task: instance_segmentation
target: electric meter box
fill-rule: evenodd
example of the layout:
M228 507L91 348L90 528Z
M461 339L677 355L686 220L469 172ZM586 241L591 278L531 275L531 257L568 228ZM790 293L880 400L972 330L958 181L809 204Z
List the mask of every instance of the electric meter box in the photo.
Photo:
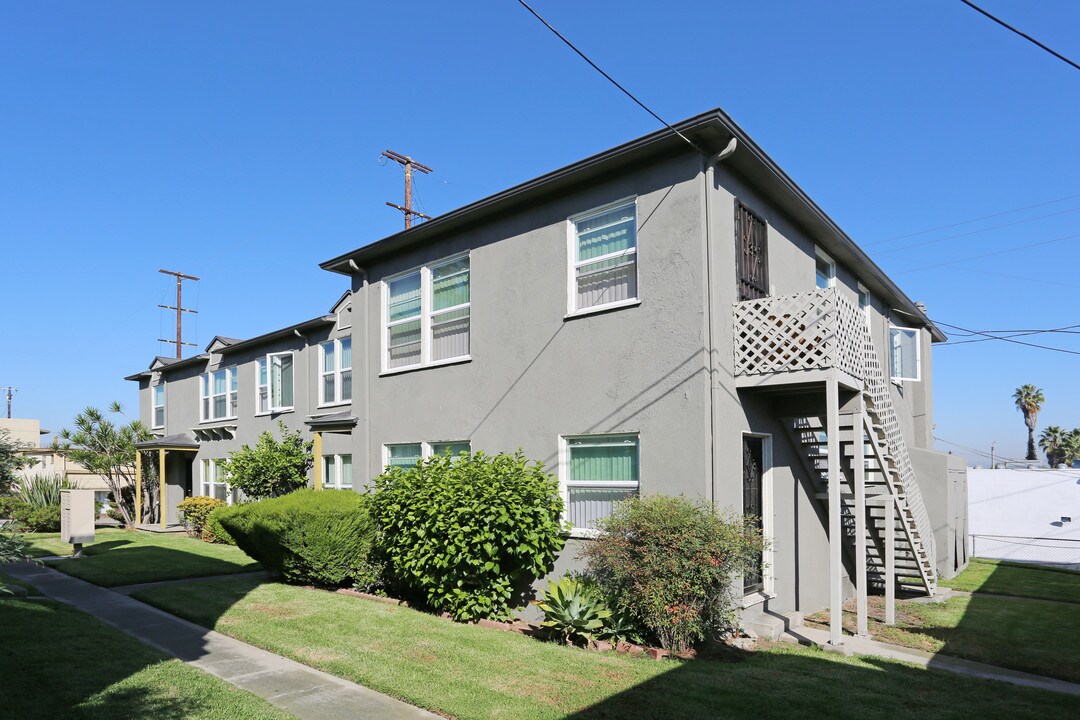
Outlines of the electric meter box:
M61 541L77 545L93 543L95 535L95 492L91 490L70 489L61 491Z

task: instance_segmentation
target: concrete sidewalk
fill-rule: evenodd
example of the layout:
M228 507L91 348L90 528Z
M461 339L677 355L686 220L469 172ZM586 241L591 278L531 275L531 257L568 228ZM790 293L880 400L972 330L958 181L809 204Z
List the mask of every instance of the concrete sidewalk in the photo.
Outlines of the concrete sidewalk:
M1080 684L980 663L879 642L868 638L844 635L842 647L834 648L827 647L830 633L824 629L802 626L788 630L780 639L805 644L816 644L847 655L874 656L903 661L927 667L985 679L995 680L1023 686L1080 696Z
M370 720L438 720L438 716L360 685L336 677L220 634L171 615L119 593L96 586L46 567L24 563L5 566L4 573L32 584L45 596L68 604L138 639L146 644L263 698L305 720L359 719Z

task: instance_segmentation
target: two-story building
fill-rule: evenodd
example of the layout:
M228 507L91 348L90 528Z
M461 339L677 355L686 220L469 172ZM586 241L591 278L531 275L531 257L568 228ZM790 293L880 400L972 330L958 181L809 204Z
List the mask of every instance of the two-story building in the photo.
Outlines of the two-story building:
M714 110L560 169L320 264L348 278L352 287L327 316L246 341L216 338L202 355L176 362L158 358L138 379L143 418L163 434L151 447L171 453L178 465L169 504L188 491L228 497L213 464L281 419L314 432L321 446L312 481L361 488L389 464L408 464L443 450L523 451L558 475L573 536L554 572L573 566L577 548L595 533L594 524L620 500L638 493L686 494L759 518L770 544L760 572L744 579L746 606L777 612L837 609L843 595L878 588L891 600L897 586L933 592L940 574L950 575L965 563L960 526L965 488L962 464L932 449L931 345L946 338L927 316L729 117Z

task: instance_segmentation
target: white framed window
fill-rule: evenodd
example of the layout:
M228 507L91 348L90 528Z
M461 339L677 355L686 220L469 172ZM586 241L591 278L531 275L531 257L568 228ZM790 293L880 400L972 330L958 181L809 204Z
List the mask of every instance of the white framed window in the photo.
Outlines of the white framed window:
M257 360L256 397L257 415L285 411L294 409L294 360L292 352L270 354Z
M469 255L465 254L431 264L384 281L384 300L383 305L384 333L383 372L392 371L470 359L471 315L471 272Z
M352 380L351 373L351 338L341 338L333 340L320 344L320 365L319 406L341 404L351 401Z
M871 324L871 318L872 296L866 287L859 283L858 286L858 303L859 309L863 312L868 328Z
M201 376L201 403L200 417L202 422L237 418L237 372L235 367L229 367L206 373Z
M154 429L163 428L165 424L165 384L159 384L152 387L153 406L152 427Z
M596 309L635 304L639 301L638 294L637 232L636 199L628 199L569 218L569 263L568 314L572 315Z
M388 444L384 446L384 467L400 467L405 468L414 467L423 459L436 455L448 454L455 458L463 452L471 454L471 441L444 441Z
M836 266L831 257L819 248L815 248L816 287L821 288L825 288L834 287L836 283Z
M200 486L201 495L215 498L224 501L229 505L233 505L237 498L237 493L231 489L226 480L226 475L224 471L224 459L218 458L216 459L202 459L200 465L201 469Z
M352 454L331 454L323 456L323 479L324 487L340 489L352 489Z
M640 488L639 438L637 434L620 434L561 437L560 446L560 483L565 506L564 518L576 529L595 532L597 519L609 516L615 503L637 495Z
M906 380L921 381L921 364L920 360L921 342L921 334L917 328L908 328L889 325L890 353L890 371L891 379L898 382Z

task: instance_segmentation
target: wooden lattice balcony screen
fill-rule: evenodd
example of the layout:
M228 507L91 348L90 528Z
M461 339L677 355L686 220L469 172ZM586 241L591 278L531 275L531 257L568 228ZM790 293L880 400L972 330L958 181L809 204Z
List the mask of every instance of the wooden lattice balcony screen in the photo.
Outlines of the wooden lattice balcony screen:
M809 370L839 369L854 379L862 381L870 414L883 431L900 483L904 489L905 503L922 545L933 564L936 557L936 543L931 523L914 472L892 400L886 368L879 359L864 313L834 286L796 294L748 300L734 304L734 364L736 376L792 373Z

